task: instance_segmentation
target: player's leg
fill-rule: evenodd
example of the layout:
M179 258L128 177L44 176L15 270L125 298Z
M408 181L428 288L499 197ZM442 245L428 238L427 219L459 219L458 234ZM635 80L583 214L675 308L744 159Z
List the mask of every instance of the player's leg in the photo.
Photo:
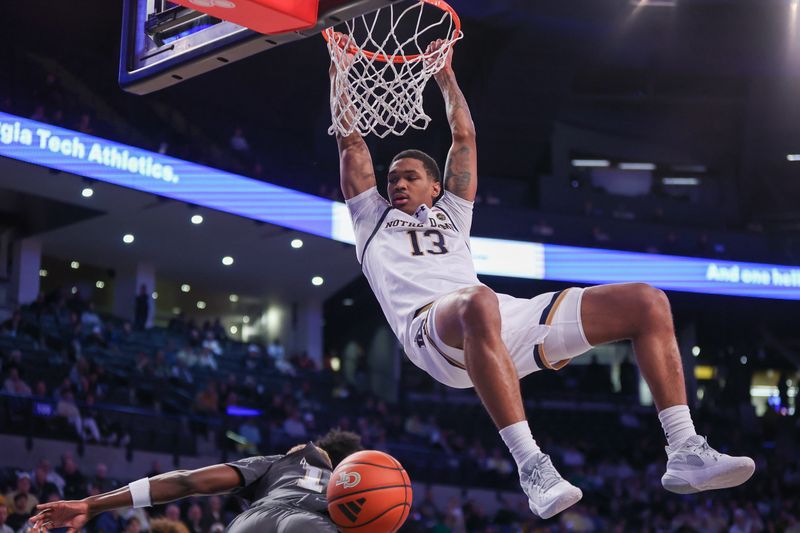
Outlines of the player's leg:
M338 530L332 522L328 518L316 513L300 511L284 514L277 526L276 533L307 533L311 532L330 533L338 533ZM271 530L261 530L265 532Z
M582 492L561 477L546 454L542 453L532 436L524 411L516 368L501 337L501 317L497 295L485 286L476 286L457 291L438 300L435 307L434 323L436 335L446 345L463 350L466 370L481 400L500 432L501 437L509 448L518 466L522 486L529 498L531 510L542 518L549 518L581 500Z
M499 304L496 294L486 286L476 286L457 291L441 298L436 304L435 327L439 338L449 346L463 350L466 369L479 397L498 429L526 420L520 390L518 375L507 349L501 338L501 324Z
M630 283L591 287L584 292L581 309L581 316L584 332L589 343L594 345L626 339L631 339L638 365L652 393L668 443L667 451L668 455L667 471L661 480L664 487L674 492L685 493L736 486L749 479L755 468L754 462L748 457L731 457L717 452L708 446L705 438L696 435L687 403L682 363L674 331L669 302L664 292L642 283Z
M642 283L627 283L591 287L585 290L580 309L585 336L592 346L627 339L631 339L638 364L644 378L651 390L656 407L660 411L673 406L687 404L683 370L675 334L669 301L663 291Z

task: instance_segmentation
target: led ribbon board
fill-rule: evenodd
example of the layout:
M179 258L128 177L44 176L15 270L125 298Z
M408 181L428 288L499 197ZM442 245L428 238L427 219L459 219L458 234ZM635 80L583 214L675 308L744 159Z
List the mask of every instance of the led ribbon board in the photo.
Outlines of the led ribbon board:
M286 188L58 127L0 112L0 155L96 180L162 196L352 244L354 236L347 209L344 204ZM591 284L630 281L646 282L663 289L721 295L800 300L800 267L659 255L474 237L470 240L476 269L479 274L532 279L541 279Z
M166 197L274 224L325 237L331 238L332 201L286 188L77 132L0 112L0 155L93 179Z

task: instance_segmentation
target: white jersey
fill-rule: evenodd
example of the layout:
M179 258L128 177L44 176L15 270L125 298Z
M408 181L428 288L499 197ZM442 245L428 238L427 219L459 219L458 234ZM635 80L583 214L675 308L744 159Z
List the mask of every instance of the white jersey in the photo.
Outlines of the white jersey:
M423 223L415 217L392 207L379 193L375 186L346 201L355 230L357 259L393 331L407 352L409 347L408 328L416 310L444 295L463 288L481 284L476 275L469 245L469 236L472 220L473 203L446 191L428 213L428 220Z

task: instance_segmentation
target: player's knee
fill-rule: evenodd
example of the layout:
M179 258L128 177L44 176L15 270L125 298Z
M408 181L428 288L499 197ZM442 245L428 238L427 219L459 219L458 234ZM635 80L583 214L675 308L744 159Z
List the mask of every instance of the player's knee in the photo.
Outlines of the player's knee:
M654 327L672 329L672 318L670 304L667 296L662 290L645 283L635 283L631 288L633 298L636 303L637 313L634 315L637 316L641 326L650 329Z
M492 322L495 317L499 317L499 303L496 295L490 288L483 286L476 286L463 291L460 297L459 305L459 309L462 321L466 327L474 327L488 324Z

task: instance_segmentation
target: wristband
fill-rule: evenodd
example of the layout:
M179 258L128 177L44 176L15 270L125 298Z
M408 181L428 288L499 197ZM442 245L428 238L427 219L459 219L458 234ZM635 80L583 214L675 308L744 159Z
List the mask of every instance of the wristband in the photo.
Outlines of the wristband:
M133 482L128 485L131 495L134 509L135 508L151 507L150 484L149 478L142 478Z

